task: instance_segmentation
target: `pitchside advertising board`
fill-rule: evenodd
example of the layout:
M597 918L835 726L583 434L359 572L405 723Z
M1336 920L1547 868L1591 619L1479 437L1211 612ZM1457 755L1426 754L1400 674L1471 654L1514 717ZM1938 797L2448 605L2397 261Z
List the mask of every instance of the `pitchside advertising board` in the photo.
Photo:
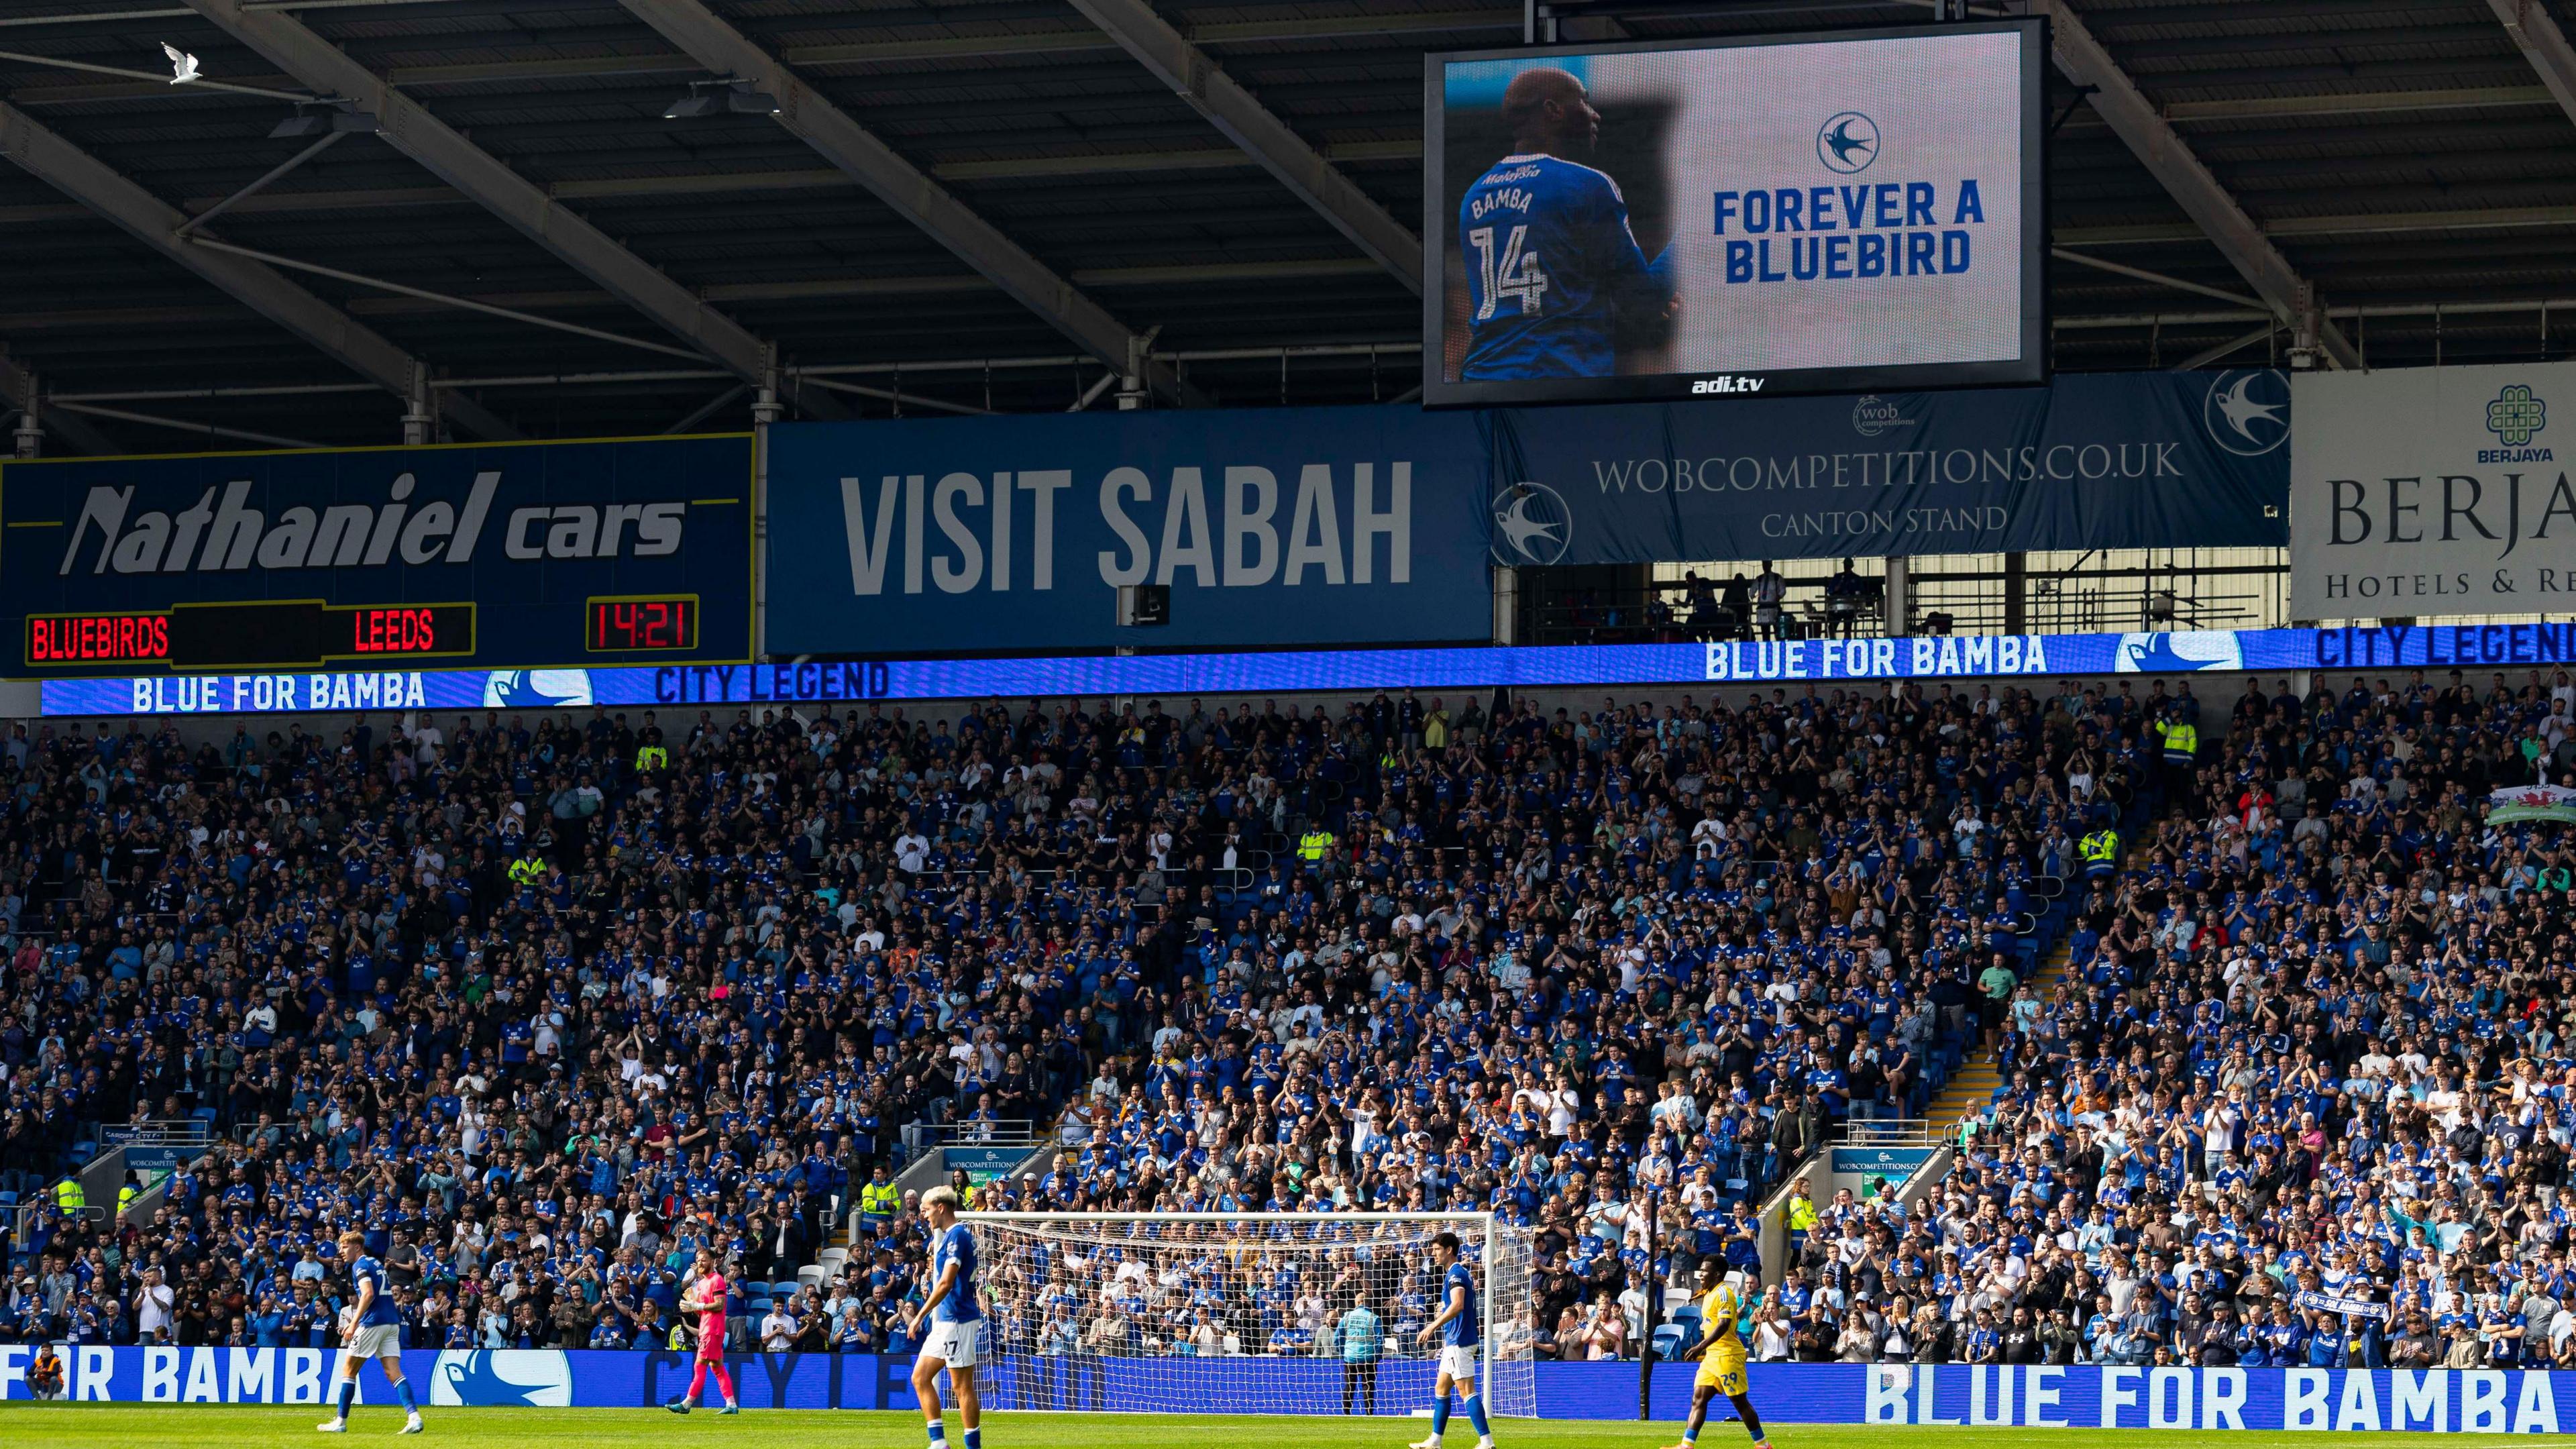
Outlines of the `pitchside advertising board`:
M17 632L7 651L19 676L310 670L747 660L752 650L752 453L748 434L670 439L7 462L0 473L0 600Z
M2576 1426L2576 1374L2539 1371L1793 1364L1752 1364L1750 1392L1766 1420L1791 1423L2046 1428L2556 1434ZM1009 1357L978 1370L987 1409L1151 1412L1340 1413L1344 1375L1340 1361L1313 1357L1155 1359ZM405 1352L405 1377L427 1386L426 1407L654 1408L686 1388L691 1370L686 1353L500 1349ZM321 1349L73 1346L62 1350L72 1400L149 1404L322 1404L334 1354ZM746 1409L914 1409L909 1358L877 1355L761 1354L736 1356L732 1372ZM1535 1363L1536 1408L1541 1418L1633 1421L1638 1413L1638 1367L1618 1361ZM1431 1362L1388 1359L1378 1377L1376 1412L1398 1415L1429 1404ZM1655 1366L1648 1403L1653 1419L1676 1422L1686 1416L1696 1364ZM29 1345L0 1345L0 1400L25 1401ZM391 1385L372 1361L359 1375L359 1415L394 1412Z
M2045 376L2041 95L2047 68L2044 22L2033 20L1828 34L1430 55L1426 62L1425 265L1425 399L1432 405L1746 395L2027 381Z
M1995 679L2037 688L2059 679L2112 675L2421 669L2495 672L2576 663L2576 625L2560 624L2400 626L2314 630L2149 632L1653 645L1191 653L1120 657L888 660L645 668L275 673L47 680L42 687L42 713L56 717L423 710L846 706L874 701L1016 698L1163 698L1414 689L1425 691L1582 686L1733 685Z
M2570 482L2571 457L2576 457L2576 362L2300 375L2294 386L2301 427L2292 451L2292 612L2302 618L2552 614L2576 608L2576 486Z
M1393 407L1155 412L782 425L769 433L769 649L774 655L1237 646L1464 640L1490 637L1482 451L1473 419ZM1121 588L1168 588L1169 623L1148 628L1120 624Z

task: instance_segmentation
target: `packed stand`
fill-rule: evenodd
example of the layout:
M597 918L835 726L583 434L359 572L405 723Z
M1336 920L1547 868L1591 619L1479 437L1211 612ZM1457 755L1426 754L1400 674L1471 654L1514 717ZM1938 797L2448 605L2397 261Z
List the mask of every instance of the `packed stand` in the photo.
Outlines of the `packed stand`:
M675 1342L676 1270L710 1243L753 1290L730 1317L747 1347L908 1350L896 1305L917 1288L922 1235L886 1182L915 1123L1057 1122L1065 1147L1049 1173L991 1187L984 1204L1087 1209L1491 1208L1539 1233L1537 1351L1572 1358L1634 1353L1647 1274L1703 1253L1756 1263L1752 1205L1841 1120L1916 1114L2006 1005L2056 924L2044 882L2069 873L2095 808L2062 786L2051 717L2027 692L1909 686L1584 711L1382 695L1339 712L1277 705L1089 712L1078 701L922 723L886 707L660 724L653 714L458 719L451 729L278 730L190 748L172 727L13 732L0 909L15 945L0 1011L10 1191L40 1198L103 1123L200 1117L220 1146L169 1180L163 1206L110 1232L92 1214L18 1213L5 1311L19 1337L323 1346L345 1285L332 1238L354 1226L387 1264L413 1346L652 1346ZM858 1239L837 1277L799 1273L856 1206Z
M2252 681L2224 713L2124 708L2117 697L2058 701L2041 738L2058 793L2096 789L2106 760L2127 755L2158 809L2079 910L2070 976L2045 994L2017 993L2004 1019L2003 1088L1963 1133L1959 1167L1930 1201L1812 1204L1793 1273L1755 1316L1755 1352L1771 1359L2491 1368L2576 1367L2576 1281L2570 1281L2568 1143L2576 1122L2567 859L2561 818L2493 819L2491 793L2532 784L2576 785L2576 686L2568 678L2434 678L2321 680L2307 697ZM2201 730L2194 767L2148 770L2147 743L2188 720Z

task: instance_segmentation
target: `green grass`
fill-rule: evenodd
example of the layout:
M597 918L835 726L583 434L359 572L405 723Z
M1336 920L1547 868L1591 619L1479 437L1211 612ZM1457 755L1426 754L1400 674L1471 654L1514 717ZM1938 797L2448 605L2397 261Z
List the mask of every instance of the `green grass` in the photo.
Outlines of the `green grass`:
M423 1445L442 1442L484 1449L626 1449L631 1446L765 1445L846 1446L850 1449L922 1449L922 1421L910 1411L751 1411L726 1419L702 1412L683 1419L654 1410L451 1408L430 1410ZM988 1449L1243 1449L1400 1449L1428 1427L1417 1418L1196 1417L994 1413L984 1425ZM335 1442L313 1432L322 1412L314 1406L151 1406L15 1403L0 1409L0 1449L233 1449L237 1446ZM1773 1431L1776 1449L2101 1449L2116 1442L2120 1449L2253 1449L2269 1440L2320 1441L2310 1434L1980 1429L1782 1425ZM1678 1439L1678 1425L1666 1423L1506 1420L1496 1425L1500 1449L1657 1449ZM390 1440L402 1421L398 1410L367 1405L352 1419L351 1438ZM2424 1444L2424 1434L2334 1435L2334 1446ZM1704 1449L1745 1449L1740 1429L1728 1422L1712 1424L1703 1436ZM1471 1449L1472 1434L1452 1432L1449 1443Z

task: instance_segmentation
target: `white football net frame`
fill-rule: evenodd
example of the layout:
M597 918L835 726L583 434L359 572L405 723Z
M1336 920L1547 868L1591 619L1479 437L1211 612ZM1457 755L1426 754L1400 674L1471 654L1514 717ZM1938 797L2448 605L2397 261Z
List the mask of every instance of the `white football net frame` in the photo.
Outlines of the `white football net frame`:
M979 1376L985 1405L997 1409L1166 1413L1407 1414L1429 1406L1440 1347L1415 1340L1445 1304L1432 1242L1453 1232L1478 1285L1479 1383L1489 1415L1534 1416L1533 1231L1476 1213L968 1213L960 1214L975 1240L986 1323Z

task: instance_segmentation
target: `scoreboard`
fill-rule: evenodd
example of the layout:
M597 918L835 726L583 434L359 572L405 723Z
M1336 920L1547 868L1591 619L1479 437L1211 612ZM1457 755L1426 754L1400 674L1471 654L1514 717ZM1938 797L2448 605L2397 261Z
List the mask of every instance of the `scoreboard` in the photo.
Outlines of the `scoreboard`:
M0 586L18 633L13 674L33 678L231 671L738 663L752 653L750 439L731 435L663 440L0 463Z
M85 669L260 670L461 660L477 655L478 606L474 602L348 606L300 600L175 606L157 612L31 615L26 618L22 662L30 678ZM698 649L700 604L694 595L596 598L584 602L584 656L685 655Z

